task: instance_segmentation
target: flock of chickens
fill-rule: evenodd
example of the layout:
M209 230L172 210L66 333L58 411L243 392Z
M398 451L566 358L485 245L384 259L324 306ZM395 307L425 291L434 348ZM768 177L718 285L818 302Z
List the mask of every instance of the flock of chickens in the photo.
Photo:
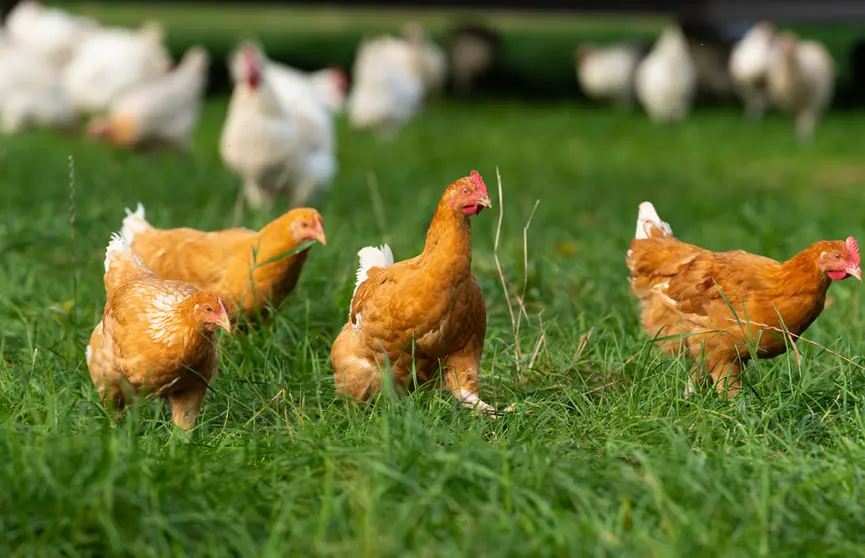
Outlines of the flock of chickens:
M758 22L735 45L730 53L725 75L721 79L730 79L734 91L744 100L746 116L759 120L769 106L773 105L792 113L795 118L796 135L802 141L811 140L818 122L831 102L834 90L835 65L827 49L816 41L799 39L790 32L777 33L770 22ZM666 27L648 54L635 44L618 44L604 47L584 46L577 50L578 78L583 89L590 98L623 106L631 105L636 98L650 116L655 122L674 122L686 118L692 107L698 88L699 66L695 55L699 55L701 46L691 46L679 26Z
M218 368L217 331L256 328L295 289L313 243L327 244L322 215L305 205L336 173L334 115L345 108L352 126L377 129L392 137L444 84L447 60L415 24L408 24L400 37L377 37L360 43L350 95L346 74L332 67L308 74L269 60L259 44L243 41L227 60L234 86L219 145L224 164L242 179L242 199L257 208L269 206L277 194L290 193L292 209L256 232L242 227L207 233L189 228L157 229L146 221L143 206L129 212L106 248L104 281L107 302L85 352L93 384L107 407L117 413L138 396L160 396L170 402L174 424L190 430ZM830 283L852 277L862 280L857 240L817 242L783 263L740 251L714 253L676 239L649 202L639 206L636 234L625 256L644 331L672 355L684 355L697 365L686 395L707 379L724 395L739 391L742 367L752 358L770 358L785 352L821 313ZM365 402L391 383L402 391L427 383L450 391L463 406L498 417L498 411L479 397L481 361L486 333L486 304L472 271L471 220L492 204L483 178L474 170L448 186L436 207L421 255L398 262L387 245L361 248L356 282L346 322L333 343L330 355L337 392ZM137 30L111 28L26 0L14 7L0 36L0 127L8 133L34 126L72 127L81 116L89 116L88 134L130 149L153 143L186 150L197 121L206 83L208 52L195 45L173 68L159 24L147 23ZM833 65L824 48L760 23L739 42L730 59L730 73L751 114L758 117L771 102L795 112L799 137L808 138L832 95ZM645 58L628 45L580 50L577 70L584 89L593 97L626 104L638 99L652 118L666 122L686 117L696 88L695 66L680 28L669 27Z
M443 51L427 39L418 23L405 24L402 37L382 36L365 40L360 44L353 70L353 86L349 95L347 73L336 67L307 73L269 59L260 44L244 40L229 57L228 64L234 86L220 138L219 151L225 165L242 180L238 212L245 202L254 209L269 209L277 195L289 195L291 207L302 207L331 182L337 170L334 117L345 108L351 125L359 129L376 129L391 138L444 86L448 63ZM146 22L138 29L103 27L93 20L43 6L38 0L24 0L14 7L0 31L0 132L13 133L34 127L73 128L81 118L89 118L87 134L126 149L158 145L186 151L197 124L207 84L209 55L202 46L191 47L174 67L163 41L164 30L158 22Z
M208 386L218 373L217 330L256 326L287 297L296 286L313 242L326 243L323 219L315 209L293 209L258 231L236 228L207 233L188 228L161 230L149 225L140 204L134 213L128 210L119 234L113 234L106 251L104 282L107 296L102 318L92 333L85 355L93 383L107 407L118 415L138 395L164 397L171 405L174 424L184 429L193 428ZM852 277L862 280L857 240L817 242L783 263L742 251L712 252L676 239L649 201L639 206L636 232L626 256L632 292L638 300L643 330L670 355L683 355L697 365L684 396L694 393L698 384L710 379L720 394L731 396L740 391L742 367L752 358L771 358L785 352L822 312L830 283ZM330 353L337 393L365 402L382 392L387 382L400 392L427 384L450 391L463 406L496 417L500 412L479 397L481 361L486 333L486 303L472 271L471 219L492 205L485 182L476 170L448 185L435 210L421 255L397 262L388 244L362 248L347 321L335 339Z

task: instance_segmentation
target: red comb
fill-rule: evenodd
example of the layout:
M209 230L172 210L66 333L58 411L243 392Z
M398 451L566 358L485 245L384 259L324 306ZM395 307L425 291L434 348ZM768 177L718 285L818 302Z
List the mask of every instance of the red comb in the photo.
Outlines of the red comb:
M485 184L480 174L476 170L472 170L470 174L470 179L472 183L479 187L484 195L488 195L487 189Z
M846 239L846 245L850 258L851 262L858 266L860 263L860 256L859 251L858 244L854 237L851 236Z

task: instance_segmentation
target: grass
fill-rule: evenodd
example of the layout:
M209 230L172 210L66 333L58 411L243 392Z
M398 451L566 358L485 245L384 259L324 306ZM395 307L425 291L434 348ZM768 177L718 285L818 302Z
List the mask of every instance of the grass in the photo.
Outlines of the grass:
M103 306L102 261L109 234L117 229L125 207L143 201L153 224L213 229L228 226L239 183L221 165L216 150L226 99L209 101L190 156L128 154L70 137L41 132L1 139L0 165L0 556L96 555L299 556L740 556L863 555L864 382L859 368L803 342L801 370L791 354L749 366L742 395L728 402L707 391L684 401L688 363L662 356L640 331L623 257L632 236L638 203L650 198L680 238L716 250L740 248L783 260L817 239L860 237L865 113L830 114L810 147L795 144L791 120L774 114L760 125L747 124L732 110L702 110L680 126L655 127L642 115L565 104L444 104L431 108L390 145L340 126L340 172L322 207L329 244L314 247L299 285L269 326L245 339L225 337L220 374L204 404L199 427L188 437L172 428L168 411L156 400L135 408L117 427L111 424L97 400L84 363L84 348ZM481 396L501 407L516 401L519 413L497 420L474 417L445 394L425 392L360 408L334 397L328 345L345 320L359 247L387 240L399 260L419 253L435 203L448 183L476 167L493 186L497 166L503 179L504 213L498 256L513 291L526 290L527 315L520 330L520 360L493 253L499 202L474 220L474 269L487 301L488 323ZM865 343L862 284L849 280L831 287L829 307L804 336L859 362ZM74 225L70 224L69 156L74 160ZM374 178L386 218L376 219L370 179ZM524 269L523 230L537 200L541 200L526 235L528 269ZM249 216L244 225L258 227L274 215ZM542 335L546 341L530 369L526 365Z

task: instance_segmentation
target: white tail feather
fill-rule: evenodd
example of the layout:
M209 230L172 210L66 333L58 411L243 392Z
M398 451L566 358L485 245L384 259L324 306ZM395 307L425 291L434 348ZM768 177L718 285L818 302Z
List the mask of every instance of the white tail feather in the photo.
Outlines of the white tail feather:
M115 253L121 253L125 255L133 256L132 250L128 240L122 233L112 233L110 241L106 248L105 267L105 272L108 273L111 261L111 255Z
M661 220L652 203L648 202L644 202L639 205L638 219L636 228L635 239L645 239L650 237L650 224L660 230L663 236L668 237L672 237L673 233L669 224Z
M134 213L125 207L126 216L122 222L121 234L130 245L133 241L135 234L145 231L151 227L145 218L145 210L142 204L139 202Z
M356 283L352 298L352 303L356 292L358 288L367 278L368 272L371 268L378 267L388 267L394 264L394 257L389 245L384 244L379 247L370 246L362 248L358 253L359 261L359 265L356 276Z

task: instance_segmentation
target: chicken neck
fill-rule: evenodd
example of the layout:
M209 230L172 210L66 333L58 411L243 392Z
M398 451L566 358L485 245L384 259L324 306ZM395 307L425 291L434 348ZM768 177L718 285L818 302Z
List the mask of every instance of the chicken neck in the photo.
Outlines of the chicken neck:
M419 262L421 266L428 267L432 273L440 273L449 277L471 274L471 229L470 216L465 215L443 200L439 205L428 230L424 249Z

